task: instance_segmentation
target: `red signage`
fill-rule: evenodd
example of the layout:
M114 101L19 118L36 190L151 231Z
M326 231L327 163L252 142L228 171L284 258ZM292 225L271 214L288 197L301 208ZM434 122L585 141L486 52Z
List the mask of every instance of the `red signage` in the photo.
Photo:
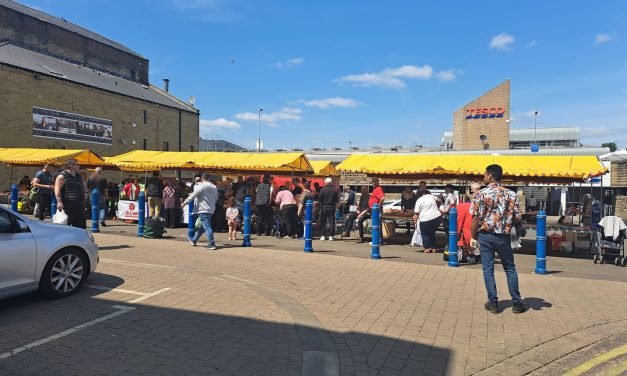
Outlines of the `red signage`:
M466 109L466 119L492 118L503 118L505 111L505 109L501 107L493 107L491 108L476 108Z

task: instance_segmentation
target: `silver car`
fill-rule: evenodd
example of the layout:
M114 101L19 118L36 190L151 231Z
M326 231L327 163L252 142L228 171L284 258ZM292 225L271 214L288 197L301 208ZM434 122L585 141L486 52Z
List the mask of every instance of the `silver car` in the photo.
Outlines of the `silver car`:
M83 229L32 220L1 206L0 207L0 299L37 290L44 295L53 298L59 298L71 295L77 291L90 273L95 270L98 262L98 248L92 235Z

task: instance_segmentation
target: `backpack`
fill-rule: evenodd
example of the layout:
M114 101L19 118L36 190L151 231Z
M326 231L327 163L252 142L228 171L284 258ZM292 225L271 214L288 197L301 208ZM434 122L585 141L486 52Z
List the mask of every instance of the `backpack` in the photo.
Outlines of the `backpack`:
M29 192L28 197L29 201L32 202L38 202L39 194L39 188L36 187L32 187Z

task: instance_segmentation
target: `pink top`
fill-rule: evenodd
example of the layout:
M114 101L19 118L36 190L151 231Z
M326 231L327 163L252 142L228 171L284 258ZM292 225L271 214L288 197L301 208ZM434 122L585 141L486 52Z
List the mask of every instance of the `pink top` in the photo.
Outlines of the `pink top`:
M290 191L286 189L279 192L276 197L275 202L275 203L279 205L280 209L282 209L284 205L291 204L296 204L296 202L291 191Z

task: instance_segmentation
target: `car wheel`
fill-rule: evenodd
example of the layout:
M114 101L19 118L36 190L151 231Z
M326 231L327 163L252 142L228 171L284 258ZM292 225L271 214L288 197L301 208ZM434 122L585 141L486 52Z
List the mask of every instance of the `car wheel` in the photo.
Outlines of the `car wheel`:
M40 292L47 297L55 299L65 297L74 294L80 287L87 276L85 257L77 249L67 248L56 253L48 262L44 268L40 282Z

